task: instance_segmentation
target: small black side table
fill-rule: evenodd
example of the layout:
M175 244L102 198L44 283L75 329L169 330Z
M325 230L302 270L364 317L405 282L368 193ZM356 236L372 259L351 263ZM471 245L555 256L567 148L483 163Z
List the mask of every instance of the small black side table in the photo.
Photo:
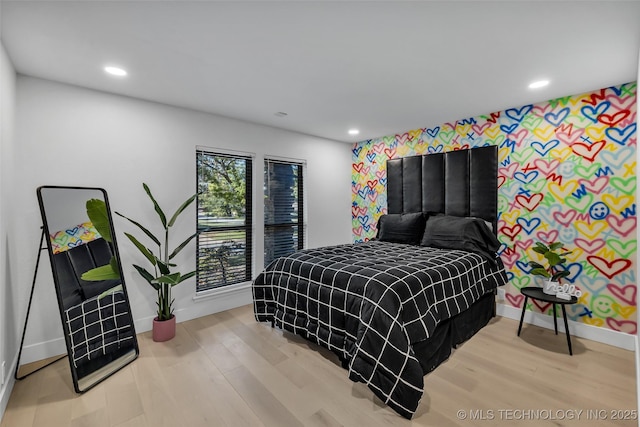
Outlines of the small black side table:
M545 294L541 288L537 287L526 287L521 289L521 293L525 296L518 331L518 337L520 334L528 300L530 298L545 302L551 303L553 306L553 315L555 334L558 335L557 325L556 304L561 305L565 328L568 346L570 355L572 355L572 349L566 313L565 305L577 303L578 299L574 296L569 300L558 298L554 295Z

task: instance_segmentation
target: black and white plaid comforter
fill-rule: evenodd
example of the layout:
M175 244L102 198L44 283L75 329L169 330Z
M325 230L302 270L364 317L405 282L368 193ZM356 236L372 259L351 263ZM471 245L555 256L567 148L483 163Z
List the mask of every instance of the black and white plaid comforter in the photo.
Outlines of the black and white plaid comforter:
M422 398L424 373L414 354L411 344L427 340L440 322L463 312L487 292L507 282L501 262L497 268L479 255L469 252L371 241L365 243L304 250L276 260L253 282L254 311L257 321L269 321L288 331L301 335L337 353L348 367L350 379L366 383L375 394L402 416L411 418Z

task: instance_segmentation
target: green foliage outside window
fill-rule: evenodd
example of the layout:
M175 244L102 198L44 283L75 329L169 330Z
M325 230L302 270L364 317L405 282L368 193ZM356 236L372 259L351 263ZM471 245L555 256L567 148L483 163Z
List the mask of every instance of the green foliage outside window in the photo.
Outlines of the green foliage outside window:
M245 161L234 158L205 155L198 156L199 185L199 208L206 216L224 218L244 218L246 213L245 192Z

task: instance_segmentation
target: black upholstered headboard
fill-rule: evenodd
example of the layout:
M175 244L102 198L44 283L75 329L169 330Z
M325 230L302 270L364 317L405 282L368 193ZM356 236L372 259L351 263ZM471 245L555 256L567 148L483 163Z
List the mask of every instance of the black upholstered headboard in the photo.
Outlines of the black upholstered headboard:
M387 160L387 191L388 213L434 212L463 217L471 216L481 218L494 224L492 229L497 230L497 194L498 146L487 146L478 148Z

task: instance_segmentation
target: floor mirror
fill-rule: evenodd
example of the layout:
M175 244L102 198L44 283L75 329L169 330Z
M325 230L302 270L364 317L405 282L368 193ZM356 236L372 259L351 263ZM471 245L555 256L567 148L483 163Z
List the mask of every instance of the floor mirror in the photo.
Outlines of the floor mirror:
M139 351L130 306L119 257L114 229L106 191L100 188L43 186L36 189L43 222L43 231L50 259L59 309L75 391L82 393L108 377L137 358Z

